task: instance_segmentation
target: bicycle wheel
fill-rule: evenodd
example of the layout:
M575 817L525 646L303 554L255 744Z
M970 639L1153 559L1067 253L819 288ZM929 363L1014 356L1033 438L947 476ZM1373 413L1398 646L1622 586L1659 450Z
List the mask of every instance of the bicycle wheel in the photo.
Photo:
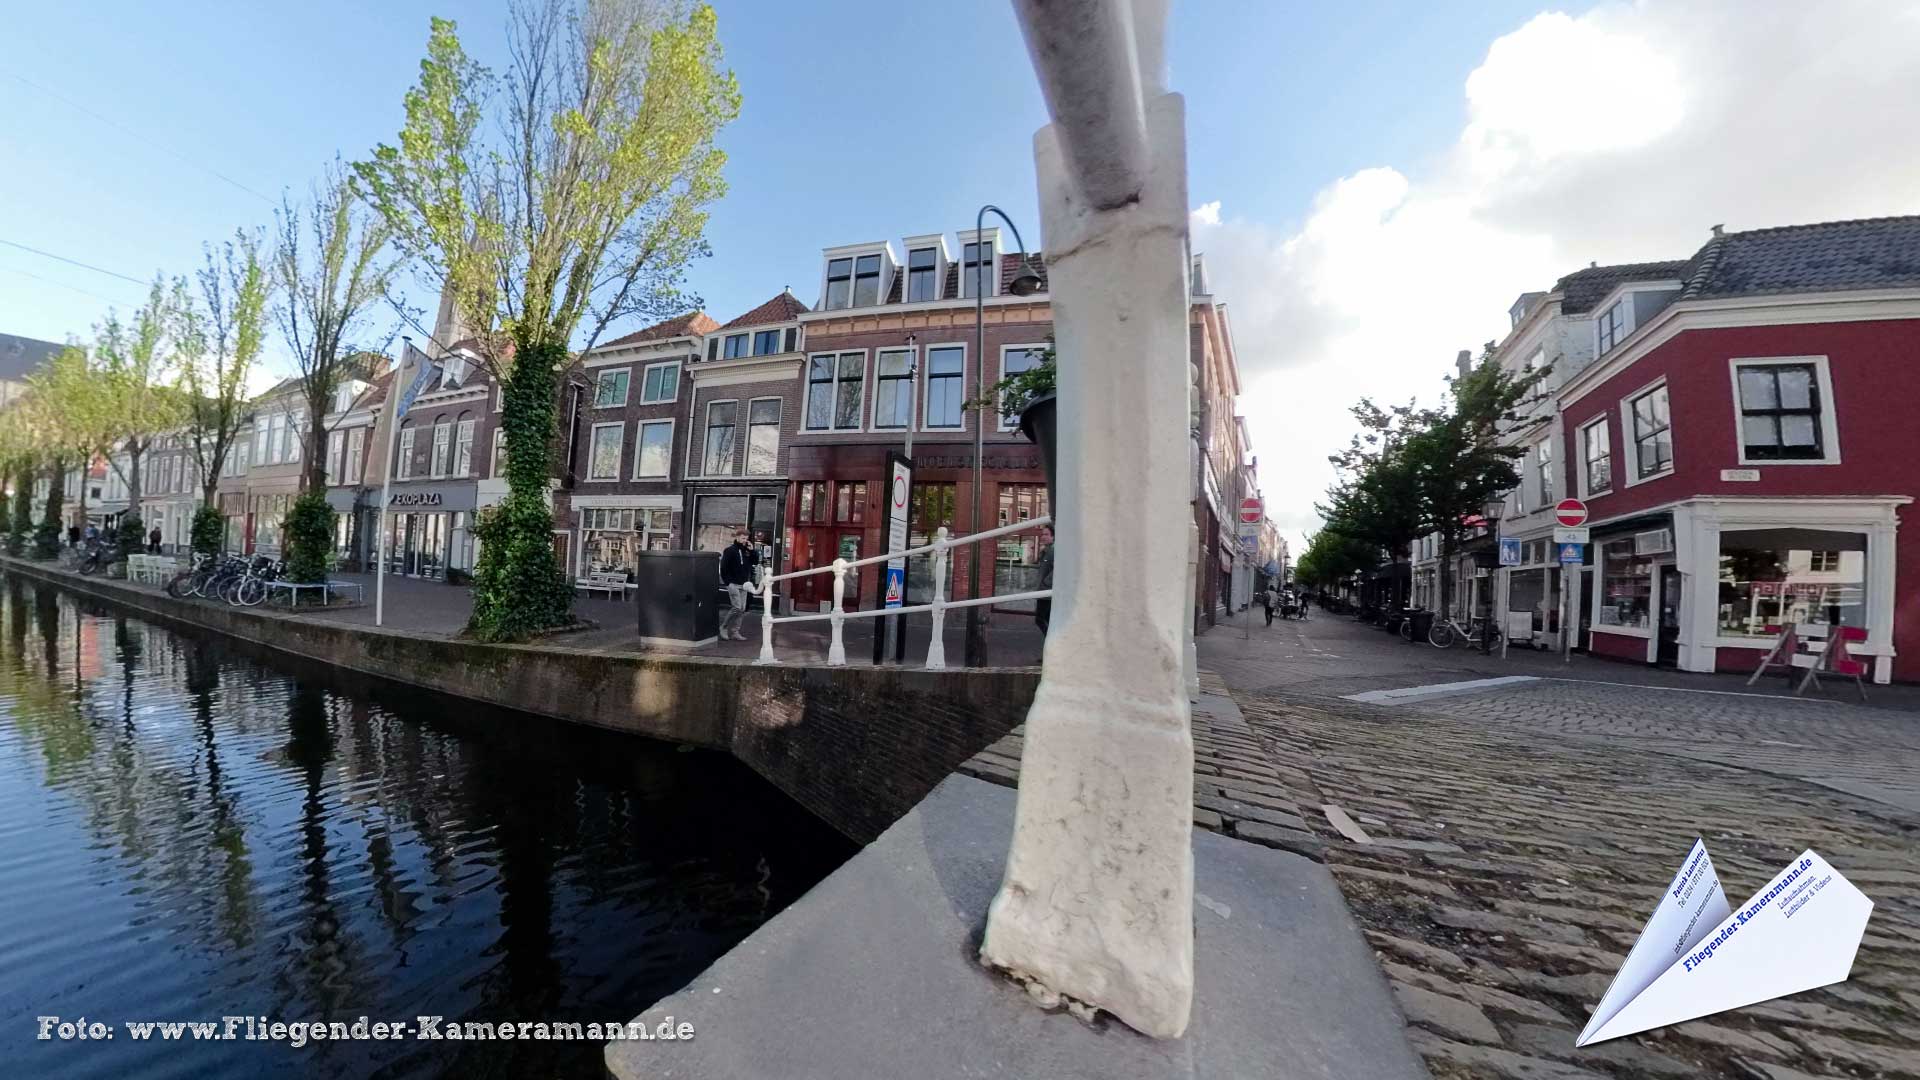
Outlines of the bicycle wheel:
M237 601L242 606L252 607L257 606L264 600L267 593L266 585L262 579L253 577L244 578L238 592Z
M99 567L99 563L97 559L89 558L80 563L78 569L80 574L84 576L89 576L95 572Z
M1414 639L1414 624L1413 620L1410 616L1402 619L1398 630L1399 636L1405 641L1411 643Z
M164 590L169 597L180 598L186 595L191 578L191 573L183 571L175 574L165 583Z
M1457 632L1450 621L1442 620L1436 620L1429 631L1428 638L1431 645L1440 649L1445 649L1450 647L1454 644L1457 637Z

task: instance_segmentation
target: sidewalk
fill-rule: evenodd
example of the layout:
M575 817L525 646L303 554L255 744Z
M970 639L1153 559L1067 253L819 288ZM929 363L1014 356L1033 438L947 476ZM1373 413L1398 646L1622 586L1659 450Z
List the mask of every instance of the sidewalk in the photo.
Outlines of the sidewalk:
M1497 646L1487 655L1461 644L1441 651L1425 643L1409 643L1374 626L1317 609L1307 621L1278 620L1266 627L1262 612L1257 608L1222 618L1218 626L1198 639L1203 667L1220 672L1236 689L1285 689L1292 692L1338 696L1414 685L1514 676L1793 698L1792 684L1783 676L1768 676L1752 687L1745 686L1748 675L1696 673L1574 654L1570 662L1560 654L1515 645L1503 659ZM1866 707L1920 714L1920 686L1907 684L1877 685L1868 683ZM1798 700L1825 700L1859 707L1861 703L1852 681L1830 678Z
M575 593L574 615L595 624L594 628L557 634L541 639L541 644L589 652L623 655L659 653L755 659L760 653L760 614L751 605L742 628L747 640L718 642L700 646L642 645L638 639L638 610L634 600ZM472 610L471 588L390 575L385 579L384 627L426 635L454 638L464 629ZM988 667L1022 667L1039 665L1042 639L1030 615L1011 612L990 612L987 631ZM831 633L827 621L821 620L775 627L774 645L779 660L790 663L824 663ZM302 616L364 626L374 626L376 575L367 573L337 573L332 580L362 584L365 605L303 611ZM871 665L875 619L847 619L842 632L849 665ZM964 666L966 610L949 612L944 635L948 667ZM908 643L904 664L915 668L925 663L930 620L925 614L908 617Z

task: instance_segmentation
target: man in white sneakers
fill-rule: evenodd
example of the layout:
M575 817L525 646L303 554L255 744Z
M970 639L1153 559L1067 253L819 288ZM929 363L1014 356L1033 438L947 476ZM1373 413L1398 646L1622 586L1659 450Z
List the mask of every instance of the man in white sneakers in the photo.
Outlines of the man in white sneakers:
M753 571L759 560L758 554L750 545L745 529L735 531L733 542L722 554L720 560L720 579L728 594L729 602L727 610L722 613L718 634L720 640L745 640L740 628L747 610L750 583L753 579Z

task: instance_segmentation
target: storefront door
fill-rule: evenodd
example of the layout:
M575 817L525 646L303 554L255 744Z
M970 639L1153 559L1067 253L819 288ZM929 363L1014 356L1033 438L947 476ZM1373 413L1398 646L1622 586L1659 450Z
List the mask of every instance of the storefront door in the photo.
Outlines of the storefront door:
M1682 576L1677 566L1669 564L1659 567L1659 588L1660 592L1657 660L1660 665L1677 665L1682 593Z

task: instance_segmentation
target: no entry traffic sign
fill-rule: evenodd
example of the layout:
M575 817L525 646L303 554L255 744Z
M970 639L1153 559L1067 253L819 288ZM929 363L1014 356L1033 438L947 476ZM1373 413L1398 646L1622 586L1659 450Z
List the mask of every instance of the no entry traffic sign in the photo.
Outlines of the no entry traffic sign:
M1256 497L1243 498L1239 508L1239 521L1246 524L1258 524L1263 518L1263 505L1262 500Z
M1588 519L1588 508L1583 501L1573 498L1559 500L1555 507L1555 514L1558 524L1564 527L1571 528L1583 525Z

